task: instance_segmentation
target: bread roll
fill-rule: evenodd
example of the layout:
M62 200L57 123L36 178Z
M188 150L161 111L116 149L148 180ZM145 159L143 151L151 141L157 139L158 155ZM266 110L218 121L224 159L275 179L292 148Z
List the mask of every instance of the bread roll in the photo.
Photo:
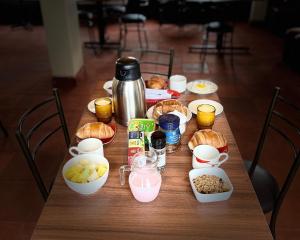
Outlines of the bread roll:
M114 134L114 130L108 125L101 122L94 122L92 123L88 123L83 126L77 130L76 135L77 137L81 139L90 138L95 138L102 139L111 138Z
M166 87L166 83L164 79L158 76L154 76L150 78L151 79L146 82L147 87L153 89L162 89Z
M160 115L169 113L170 112L177 110L179 112L180 112L186 116L187 116L187 108L177 100L172 99L170 100L166 100L158 102L154 107L153 112L153 117L156 121L158 119Z
M213 131L214 130L206 129L204 130L200 130L194 133L193 137L190 140L188 144L189 147L192 151L196 146L205 144L206 145L210 145L216 148L221 148L227 145L227 141L225 137L224 137L222 133Z

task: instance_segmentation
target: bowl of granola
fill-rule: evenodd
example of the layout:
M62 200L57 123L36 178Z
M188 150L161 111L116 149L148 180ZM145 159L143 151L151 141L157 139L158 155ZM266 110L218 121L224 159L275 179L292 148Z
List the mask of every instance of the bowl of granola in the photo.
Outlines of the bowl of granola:
M211 168L192 169L189 173L189 177L191 186L193 191L196 198L199 202L212 202L223 201L229 199L233 191L233 187L227 175L223 169L215 167Z

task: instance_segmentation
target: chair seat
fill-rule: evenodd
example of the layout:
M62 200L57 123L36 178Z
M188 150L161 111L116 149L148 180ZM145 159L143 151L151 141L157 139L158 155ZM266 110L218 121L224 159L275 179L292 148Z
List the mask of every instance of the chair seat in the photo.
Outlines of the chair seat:
M257 165L251 179L252 184L257 195L259 201L264 213L266 213L270 212L274 208L274 204L277 196L279 192L279 188L278 184L273 176L263 168L261 166ZM251 165L252 161L246 160L244 162L247 170L249 170Z
M144 23L146 21L146 17L144 15L140 14L130 13L131 14L126 14L121 17L122 22L125 23Z
M219 21L215 22L210 22L207 27L206 30L209 32L222 32L224 33L233 32L233 26L230 24L222 22L218 22Z
M125 13L126 12L126 8L125 6L117 5L109 5L111 6L107 6L106 5L105 10L108 15L121 15Z

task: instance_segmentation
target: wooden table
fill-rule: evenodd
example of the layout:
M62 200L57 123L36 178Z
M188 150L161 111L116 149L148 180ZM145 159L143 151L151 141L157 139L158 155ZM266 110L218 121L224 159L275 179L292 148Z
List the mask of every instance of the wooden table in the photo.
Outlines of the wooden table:
M234 187L233 193L230 199L226 201L213 203L199 203L195 198L188 179L188 173L191 169L192 155L188 148L187 143L191 135L196 129L195 117L188 123L187 132L183 135L181 148L177 152L167 156L167 168L163 175L163 179L161 189L157 199L150 203L138 203L132 195L127 182L125 186L120 186L119 177L119 167L127 162L127 133L125 127L118 126L117 135L114 142L104 147L105 156L110 161L110 173L105 186L92 196L82 196L69 189L65 184L60 171L57 177L51 193L38 222L31 239L158 239L244 239L272 239L265 217L261 209L244 166L236 143L224 113L216 118L214 129L223 132L229 142L229 151L230 159L221 166L227 173ZM94 121L95 117L85 109L79 126L85 123ZM187 103L201 96L187 93L180 98L183 103ZM92 95L91 99L105 95L104 92L98 91L98 95ZM218 100L217 94L207 96L211 99Z

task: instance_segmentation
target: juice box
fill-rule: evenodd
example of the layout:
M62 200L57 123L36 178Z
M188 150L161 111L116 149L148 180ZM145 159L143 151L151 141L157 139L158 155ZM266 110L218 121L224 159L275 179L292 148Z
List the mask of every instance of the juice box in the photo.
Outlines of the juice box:
M133 158L134 155L138 153L142 153L143 154L144 152L149 150L150 136L150 135L155 129L155 121L152 119L131 119L128 126L128 164L131 165Z

